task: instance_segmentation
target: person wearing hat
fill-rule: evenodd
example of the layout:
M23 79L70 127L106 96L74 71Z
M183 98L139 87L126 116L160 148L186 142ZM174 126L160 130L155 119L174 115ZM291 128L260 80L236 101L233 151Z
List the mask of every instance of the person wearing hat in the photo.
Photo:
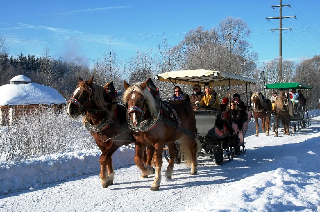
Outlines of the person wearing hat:
M220 105L221 111L223 111L227 110L229 102L229 98L227 97L223 98L223 99Z
M211 87L207 85L206 87L205 85L205 94L202 98L200 102L200 106L204 108L209 109L220 110L220 106L219 99L217 94L214 90L212 91L211 92Z
M194 86L193 84L193 93L190 98L190 102L194 110L198 110L200 106L200 102L204 94L203 94L201 90L201 86L199 84L195 84Z

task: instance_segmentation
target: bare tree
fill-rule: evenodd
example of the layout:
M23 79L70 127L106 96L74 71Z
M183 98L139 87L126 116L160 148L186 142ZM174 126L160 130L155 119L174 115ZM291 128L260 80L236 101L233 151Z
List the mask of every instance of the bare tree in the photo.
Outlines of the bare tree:
M319 85L320 77L320 55L317 55L310 59L306 60L305 60L297 66L296 73L294 79L295 81L311 85L313 85L313 89L308 94L307 102L311 108L317 108L319 103L320 95L320 83Z
M117 54L112 50L110 48L109 52L104 54L102 58L97 61L94 65L93 71L92 71L95 76L95 81L99 84L103 85L108 82L113 81L116 87L120 84L122 85L123 84L120 79L125 75L126 75L125 70L122 66Z

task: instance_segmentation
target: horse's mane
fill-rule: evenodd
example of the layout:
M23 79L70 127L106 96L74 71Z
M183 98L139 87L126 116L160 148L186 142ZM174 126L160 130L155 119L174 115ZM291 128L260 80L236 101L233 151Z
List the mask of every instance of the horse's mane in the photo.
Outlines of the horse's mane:
M146 87L143 91L141 87L142 82L140 82L133 85L131 86L124 92L123 97L123 102L126 103L128 102L128 96L131 92L135 91L138 92L143 95L146 100L147 104L149 105L149 109L152 116L157 115L158 109L157 109L155 100L152 95L148 88Z
M93 91L94 89L93 96L93 100L98 107L102 109L107 110L110 103L106 102L105 99L104 95L105 91L105 89L101 86L97 85L93 83L92 86Z

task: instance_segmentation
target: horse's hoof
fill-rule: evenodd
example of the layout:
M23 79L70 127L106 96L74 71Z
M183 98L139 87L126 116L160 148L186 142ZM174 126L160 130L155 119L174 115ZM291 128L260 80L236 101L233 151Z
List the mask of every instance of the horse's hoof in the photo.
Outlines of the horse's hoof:
M142 178L148 178L148 175L141 175Z
M109 187L108 186L113 184L113 182L104 182L103 184L102 182L102 187L105 188Z
M154 191L158 191L160 187L161 186L156 186L158 187L151 187L151 190Z
M256 137L258 137L258 134L255 134Z
M166 176L167 179L172 179L172 176Z
M152 168L152 173L150 174L155 174L155 170L156 169Z
M195 172L190 172L190 175L197 175L198 174L196 170Z

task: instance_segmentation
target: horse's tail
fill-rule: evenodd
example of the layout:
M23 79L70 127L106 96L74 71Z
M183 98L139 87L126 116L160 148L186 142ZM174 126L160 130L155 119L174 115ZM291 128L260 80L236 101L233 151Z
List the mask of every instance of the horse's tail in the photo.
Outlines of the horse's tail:
M187 135L183 135L180 140L180 147L181 157L184 161L187 166L191 166L192 164L192 157L194 153L196 158L197 158L201 148L201 144L198 139L188 137Z
M184 105L184 109L185 108L189 118L189 121L187 125L187 130L191 133L183 134L183 136L179 139L180 141L180 151L185 162L188 167L192 164L193 153L197 159L198 153L199 152L200 152L202 146L198 139L196 139L197 134L196 121L194 112L192 107L189 103Z

